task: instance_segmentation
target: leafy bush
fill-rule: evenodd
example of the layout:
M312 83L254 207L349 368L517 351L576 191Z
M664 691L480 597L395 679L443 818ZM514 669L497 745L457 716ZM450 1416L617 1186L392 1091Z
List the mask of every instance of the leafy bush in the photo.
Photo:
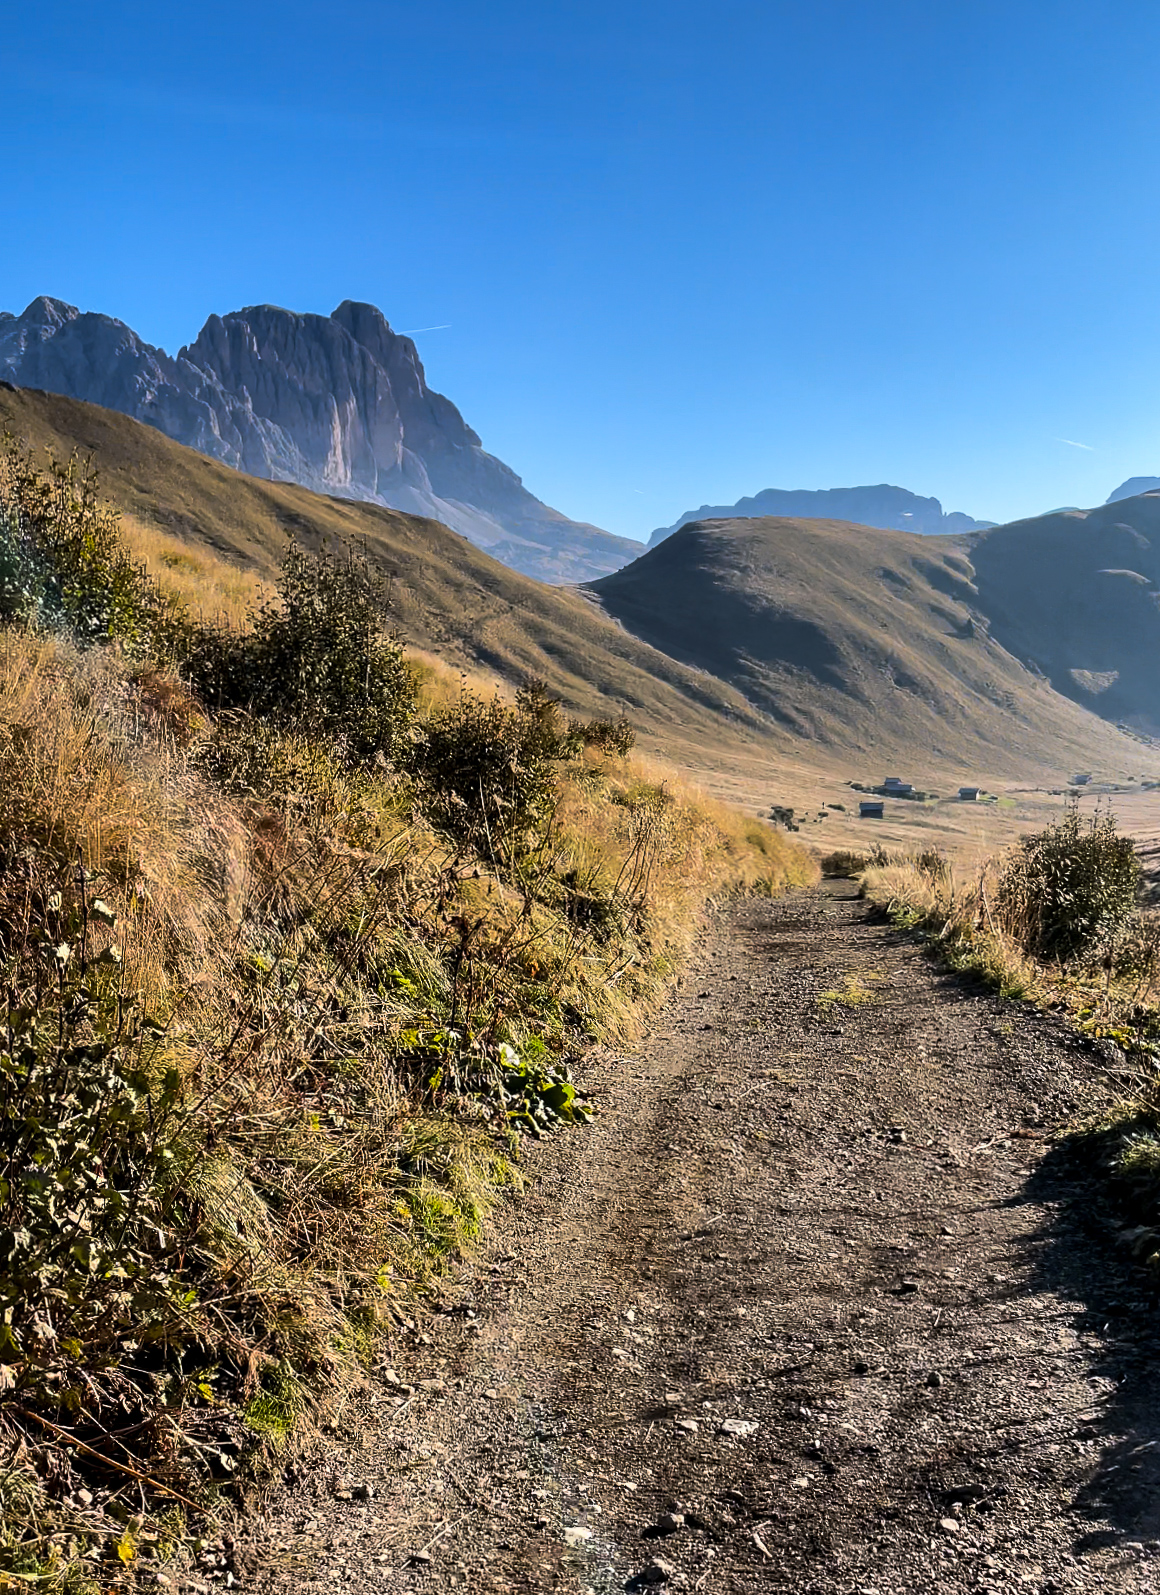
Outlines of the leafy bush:
M176 1073L155 1080L149 1065L156 1042L141 1014L113 991L118 954L111 945L95 960L89 946L98 919L113 924L105 904L62 906L60 892L42 902L38 928L7 966L8 999L0 1036L0 1389L50 1405L66 1415L96 1418L105 1399L125 1409L130 1381L109 1373L134 1350L134 1362L150 1361L150 1347L189 1339L188 1297L176 1278L179 1246L168 1213L176 1180L170 1136L181 1083Z
M118 512L98 501L98 475L91 462L74 457L66 464L51 462L47 473L37 470L28 454L7 437L0 455L0 620L68 630L81 645L118 640L133 655L171 652L187 623L180 607L164 596L144 570L134 564L120 542Z
M594 746L605 752L626 756L635 745L635 732L627 718L623 716L615 721L599 720L572 723L572 729L585 746Z
M239 635L211 629L190 640L185 663L194 684L213 708L247 711L273 725L342 746L354 759L393 758L399 753L415 713L415 684L399 642L383 630L388 601L387 588L365 560L350 554L340 559L290 546L281 564L277 601L264 605L253 617L252 629Z
M456 704L434 712L414 750L413 768L422 801L434 821L457 838L498 861L506 850L526 841L528 831L541 826L555 808L557 767L578 757L582 741L579 730L568 721L542 681L532 679L519 690L514 706L465 691Z
M1073 808L1057 823L1036 834L1022 838L1004 865L996 895L996 910L1006 929L1029 954L1061 961L1107 950L1129 928L1136 906L1142 872L1131 839L1119 835L1112 815L1097 815L1085 823Z

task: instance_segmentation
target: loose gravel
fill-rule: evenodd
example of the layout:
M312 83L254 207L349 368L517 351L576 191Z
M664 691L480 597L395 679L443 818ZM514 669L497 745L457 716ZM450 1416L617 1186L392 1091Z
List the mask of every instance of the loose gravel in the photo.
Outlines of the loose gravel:
M869 1595L922 1591L1160 1591L1160 1410L1155 1389L1155 1303L1054 1131L1105 1101L1108 1087L1091 1052L1054 1019L938 972L911 941L877 920L845 881L768 902L750 902L716 918L691 973L639 1055L598 1060L596 1124L529 1153L530 1190L501 1214L488 1252L448 1284L440 1308L405 1332L329 1453L291 1482L244 1543L209 1553L189 1589L236 1585L286 1595L327 1590L608 1592L631 1589Z

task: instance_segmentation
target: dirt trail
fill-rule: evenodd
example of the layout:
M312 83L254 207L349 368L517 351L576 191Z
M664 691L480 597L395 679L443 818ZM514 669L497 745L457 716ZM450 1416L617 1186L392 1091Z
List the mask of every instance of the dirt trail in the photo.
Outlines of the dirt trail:
M911 943L874 919L846 882L739 909L717 921L685 986L639 1057L602 1062L599 1123L531 1155L532 1191L502 1217L491 1252L448 1293L449 1306L395 1348L394 1370L414 1391L378 1385L365 1447L304 1479L267 1519L258 1545L266 1569L243 1582L281 1595L322 1589L614 1591L659 1556L672 1572L666 1589L817 1592L1160 1590L1160 1410L1154 1390L1153 1306L1044 1132L1104 1090L1090 1054L1051 1019L968 988L932 968ZM669 1510L686 1519L671 1535L646 1536Z

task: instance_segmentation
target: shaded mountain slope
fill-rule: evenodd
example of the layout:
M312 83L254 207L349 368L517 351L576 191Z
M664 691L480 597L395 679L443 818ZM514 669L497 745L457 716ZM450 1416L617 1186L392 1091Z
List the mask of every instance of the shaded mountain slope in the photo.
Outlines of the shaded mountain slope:
M994 639L1049 679L1056 690L1112 720L1125 722L1150 735L1160 735L1160 494L1148 493L1086 511L1062 511L979 533L967 540L968 555L975 572L976 602L989 618Z
M269 576L273 574L290 539L311 547L339 538L364 548L375 565L392 577L394 619L405 640L459 665L482 666L515 681L529 674L543 676L574 712L596 716L628 712L639 726L669 747L688 739L704 742L768 741L772 729L736 690L651 649L608 619L591 600L575 590L544 585L506 567L441 524L362 502L319 496L295 485L270 483L244 476L117 412L56 395L0 385L0 427L33 447L66 459L74 446L99 461L102 493L134 519L203 545Z
M817 518L863 524L882 528L932 534L968 532L994 524L956 512L944 513L939 499L922 497L902 488L882 484L875 486L813 490L766 489L731 506L702 506L699 510L687 512L672 526L656 529L649 538L649 548L657 545L685 525L714 518L731 519L746 517Z
M795 737L826 748L870 755L922 755L924 762L1001 772L1071 763L1085 747L1117 760L1142 758L1112 726L1101 727L991 634L968 554L968 538L926 537L828 521L748 518L688 525L631 566L591 585L607 612L652 646L725 679Z
M296 314L267 304L209 318L195 342L173 357L144 341L123 322L40 297L19 316L0 315L0 375L21 387L39 388L117 409L240 471L269 480L294 482L320 492L373 502L440 520L513 567L549 581L579 581L617 568L640 553L639 545L570 519L535 498L511 469L489 453L449 399L430 390L413 340L395 333L377 307L345 300L331 316Z

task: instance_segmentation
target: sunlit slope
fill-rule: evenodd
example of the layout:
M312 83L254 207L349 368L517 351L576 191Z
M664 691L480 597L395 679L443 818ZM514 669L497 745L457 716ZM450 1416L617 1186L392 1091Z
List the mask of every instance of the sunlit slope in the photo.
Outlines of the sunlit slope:
M213 550L256 576L271 576L291 538L311 547L340 540L358 545L391 580L394 621L405 640L452 663L513 680L542 675L575 713L605 716L627 711L649 745L692 767L751 771L761 786L798 764L861 775L892 762L944 785L948 774L1056 781L1078 768L1160 775L1160 756L1080 705L1110 700L1087 692L1069 671L1103 669L1101 652L1070 648L1084 627L1057 636L1050 585L1038 577L1080 525L1064 517L1064 539L1035 554L1019 526L964 537L926 536L816 520L744 519L685 527L637 562L584 590L546 586L505 567L438 522L242 475L119 413L54 395L0 387L0 425L39 450L92 452L101 467L103 492L137 524ZM1099 577L1135 604L1151 570L1138 544L1134 576ZM1115 644L1123 657L1138 649L1140 683L1147 679L1147 644L1137 644L1131 615ZM1152 499L1107 507L1111 520L1132 521L1140 504L1157 516ZM1122 557L1082 545L1103 571ZM1090 558L1065 590L1084 592ZM1148 609L1138 630L1146 640L1153 612Z
M543 585L502 565L441 524L368 504L325 497L292 485L270 483L240 474L119 413L40 391L0 387L0 425L34 448L67 459L74 447L93 454L100 467L102 493L141 525L167 531L194 545L205 545L263 575L273 574L291 538L313 548L340 539L361 548L391 578L393 615L407 642L469 667L482 666L510 679L542 675L573 711L612 716L624 710L657 743L762 743L774 730L733 688L654 651L606 617L591 599L574 590Z
M974 538L914 535L827 520L747 519L693 523L630 566L591 585L608 613L655 648L728 681L801 743L846 753L961 768L972 763L993 774L1056 769L1097 761L1114 768L1142 768L1156 755L1074 704L992 635L969 556L971 543L996 538L990 531Z

